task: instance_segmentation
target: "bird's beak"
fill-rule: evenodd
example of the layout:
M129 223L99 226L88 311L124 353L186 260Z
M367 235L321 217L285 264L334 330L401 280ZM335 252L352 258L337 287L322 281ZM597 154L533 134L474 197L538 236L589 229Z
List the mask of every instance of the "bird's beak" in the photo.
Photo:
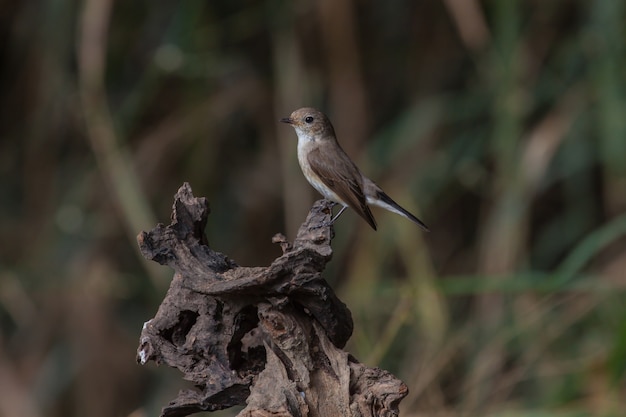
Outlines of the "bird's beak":
M289 117L285 118L280 119L280 122L292 125L294 121Z

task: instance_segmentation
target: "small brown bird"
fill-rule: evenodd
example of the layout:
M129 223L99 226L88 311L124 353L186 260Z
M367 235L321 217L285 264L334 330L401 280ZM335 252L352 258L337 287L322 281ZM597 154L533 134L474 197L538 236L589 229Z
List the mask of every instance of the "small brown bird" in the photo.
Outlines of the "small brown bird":
M325 114L313 108L302 108L295 111L289 117L279 120L294 127L298 137L298 160L304 175L310 184L327 199L344 206L330 221L331 225L348 206L358 213L376 231L376 222L367 204L375 205L400 215L414 222L424 230L429 231L428 227L419 219L396 203L377 185L363 174L340 146L336 138L333 126Z

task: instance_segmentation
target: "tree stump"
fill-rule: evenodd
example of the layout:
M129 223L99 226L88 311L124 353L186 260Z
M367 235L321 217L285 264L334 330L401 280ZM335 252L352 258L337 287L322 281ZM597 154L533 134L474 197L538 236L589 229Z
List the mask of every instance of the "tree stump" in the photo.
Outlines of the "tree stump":
M351 335L353 328L351 313L320 275L333 254L330 244L334 232L329 225L332 203L323 199L315 203L292 245L281 235L276 235L272 241L281 245L283 254L267 267L241 267L224 255L210 249L204 232L209 212L207 199L194 197L190 186L185 182L176 193L170 226L159 224L151 232L142 232L137 239L144 257L175 269L175 273L169 289L154 318L146 322L141 333L137 361L142 364L152 361L179 369L185 379L193 383L196 390L184 390L162 410L162 416L172 417L222 409L237 405L248 405L237 415L242 417L271 416L398 416L398 403L409 393L406 385L388 372L377 368L368 368L342 349Z

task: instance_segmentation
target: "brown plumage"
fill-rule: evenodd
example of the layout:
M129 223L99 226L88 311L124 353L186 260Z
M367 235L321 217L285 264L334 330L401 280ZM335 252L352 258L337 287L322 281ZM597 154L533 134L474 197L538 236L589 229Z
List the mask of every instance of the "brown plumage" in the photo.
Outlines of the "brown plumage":
M343 150L339 147L339 151L335 150L334 155L328 154L334 149L324 146L320 146L309 151L307 157L311 170L319 179L324 184L338 196L341 200L335 202L348 206L360 215L375 231L377 227L375 220L367 203L366 197L363 190L362 175L358 169Z
M364 176L338 143L331 122L322 112L312 108L302 108L293 112L289 118L281 119L281 122L288 123L295 128L298 138L298 159L303 173L310 184L326 198L344 206L330 222L335 221L347 207L351 208L367 221L372 228L376 231L376 222L368 204L373 204L398 214L414 222L427 231L429 230L423 222L395 202L378 186L368 178Z

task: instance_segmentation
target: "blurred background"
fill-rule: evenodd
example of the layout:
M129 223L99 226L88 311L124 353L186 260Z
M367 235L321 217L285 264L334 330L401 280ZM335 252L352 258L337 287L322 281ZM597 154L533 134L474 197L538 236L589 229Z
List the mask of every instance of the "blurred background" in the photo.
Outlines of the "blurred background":
M350 210L336 223L335 254L325 276L354 313L355 331L347 349L367 365L384 367L405 381L411 392L401 405L402 416L623 416L626 399L626 2L610 0L500 1L456 0L410 1L334 0L84 1L35 0L0 3L0 416L154 416L185 384L176 370L134 363L141 325L153 316L169 284L172 271L141 258L135 235L168 220L174 193L187 180L197 196L207 196L212 209L207 228L210 245L243 265L267 265L282 252L270 239L278 231L292 239L317 195L304 179L297 164L295 131L277 121L298 107L315 105L330 116L343 147L366 173L402 205L422 218L433 231L427 234L400 216L374 209L380 227L377 233ZM232 416L237 409L212 415Z

